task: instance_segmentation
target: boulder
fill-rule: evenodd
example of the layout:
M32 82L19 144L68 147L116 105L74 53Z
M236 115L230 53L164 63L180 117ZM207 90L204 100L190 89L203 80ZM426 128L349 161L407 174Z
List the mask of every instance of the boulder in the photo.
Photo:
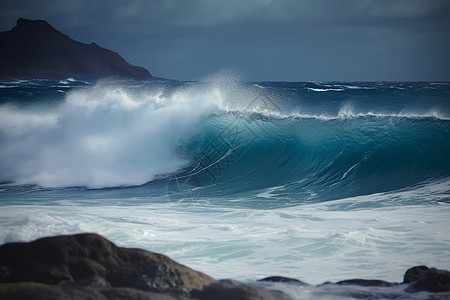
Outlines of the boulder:
M450 272L445 270L441 270L434 268L429 268L426 266L417 266L407 270L404 276L404 283L409 284L409 286L407 290L413 292L417 291L440 292L450 292Z
M397 285L396 283L387 282L382 280L370 279L352 279L348 280L345 280L336 282L336 284L341 285L351 285L364 286L369 287L367 286L380 287L387 287Z
M271 276L261 279L257 280L263 282L278 282L291 284L298 285L308 285L308 284L297 279L281 276Z
M23 282L31 282L52 285L59 285L65 283L75 283L81 285L109 287L126 287L161 293L175 293L187 295L194 289L200 290L205 286L215 282L213 278L182 265L161 254L138 249L120 248L100 235L94 234L78 234L45 238L28 243L11 243L0 246L0 282L4 283Z
M145 291L137 289L122 287L97 287L85 286L63 285L40 287L35 286L33 283L22 283L20 286L6 291L2 290L2 284L0 284L0 298L12 300L26 300L30 299L39 300L58 300L62 299L73 300L89 300L93 299L100 300L129 299L138 300L189 300L184 296L175 294L157 293ZM14 284L6 284L9 285L16 285Z
M276 299L287 300L309 292L314 297L387 298L405 298L410 293L425 291L431 293L450 293L450 272L424 266L416 266L405 272L403 284L387 282L382 280L353 279L313 286L296 279L280 276L267 277L256 282L244 283L231 280L223 280L217 281L209 276L178 263L164 255L139 249L119 247L98 234L87 233L44 238L28 243L11 243L0 246L0 299L110 299L197 300L223 300L227 299L242 300L272 300Z
M265 289L265 288L254 285L244 284L239 283L229 280L223 280L211 284L200 291L200 290L193 291L192 296L194 299L205 300L276 300L289 300L292 299L282 292L282 291Z

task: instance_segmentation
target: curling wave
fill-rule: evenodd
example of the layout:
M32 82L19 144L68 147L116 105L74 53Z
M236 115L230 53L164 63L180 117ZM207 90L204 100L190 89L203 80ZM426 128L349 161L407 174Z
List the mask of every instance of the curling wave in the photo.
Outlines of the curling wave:
M448 85L424 84L408 88L402 85L386 86L364 84L276 83L246 84L235 82L128 84L99 83L82 85L72 80L57 84L77 85L64 91L62 99L51 105L53 94L45 94L49 101L31 101L29 105L4 103L0 107L0 181L18 184L34 184L49 187L83 186L94 188L140 185L164 178L177 187L181 181L191 189L200 188L205 194L242 192L256 194L264 198L274 194L269 191L277 191L278 195L300 199L344 197L400 189L429 180L441 179L450 176L450 125L446 97ZM33 93L40 95L40 90L55 91L54 82L44 82L33 87ZM416 99L424 90L429 94L425 101ZM383 98L379 99L379 90L383 90Z
M176 174L175 178L190 185L203 187L205 193L227 193L265 191L271 188L277 193L261 193L260 197L270 197L276 194L277 198L316 199L326 200L402 189L429 180L438 180L450 176L450 122L432 118L401 118L365 116L354 119L337 119L331 120L287 118L289 119L263 118L259 115L252 115L246 118L232 114L211 117L203 126L197 136L184 146L183 156L188 158L190 165Z

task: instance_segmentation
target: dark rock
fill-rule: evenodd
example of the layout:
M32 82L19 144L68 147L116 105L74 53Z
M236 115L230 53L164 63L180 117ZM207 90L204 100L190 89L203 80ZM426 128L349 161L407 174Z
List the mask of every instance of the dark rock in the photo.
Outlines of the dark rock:
M89 300L93 299L100 300L122 300L126 299L139 300L186 300L190 299L180 295L156 293L131 288L119 287L112 288L83 286L73 286L69 285L40 287L27 287L23 284L21 289L3 291L0 285L0 299L19 300L26 300L30 299L39 300L58 300L62 299L73 300Z
M191 293L191 296L196 299L203 300L231 300L229 299L238 300L287 300L292 299L280 291L265 289L265 288L252 285L241 284L226 280L211 284L200 291L196 290Z
M29 282L20 282L16 283L0 283L0 298L6 298L5 295L9 295L17 293L21 291L28 290L30 291L37 290L45 288L49 288L53 286L49 285L43 283Z
M429 268L425 266L418 266L408 269L404 276L404 283L408 283L410 284L407 290L411 292L419 291L438 292L450 292L450 272L445 270L439 270L435 268Z
M336 284L341 285L347 285L366 286L383 287L387 287L397 285L396 283L392 283L381 280L376 280L356 279L351 279L349 280L345 280L336 282Z
M405 272L403 283L410 283L419 279L426 275L430 270L427 266L416 266L409 269Z
M85 44L72 39L58 31L45 21L39 20L33 20L19 19L16 26L12 30L0 33L0 79L31 79L35 78L50 79L61 79L71 77L79 79L97 79L107 77L112 77L143 80L155 79L146 69L129 64L118 53L99 47L96 43Z
M243 300L268 300L277 299L286 300L296 296L296 291L311 293L311 297L339 297L395 299L409 297L405 292L415 292L426 291L431 293L450 292L450 272L424 266L413 267L406 272L402 285L379 280L353 279L313 286L296 279L279 276L268 277L253 283L241 283L230 280L217 281L210 277L178 263L163 255L142 250L118 247L100 235L94 234L79 234L44 238L28 243L11 243L0 246L0 299L133 299L178 300L196 299L201 300L220 300L224 299ZM438 294L438 297L450 295L450 293Z
M292 284L301 285L308 285L308 284L299 280L291 278L280 276L270 276L272 277L267 277L259 280L257 281L268 282L279 282Z
M195 289L200 289L209 284L216 281L212 278L178 263L163 255L138 249L120 248L98 234L78 234L78 235L60 236L40 239L29 243L13 243L2 245L0 249L0 282L6 283L17 282L35 282L54 285L72 282L94 286L128 287L155 292L168 292L186 294Z
M68 283L69 284L86 286L97 287L109 287L111 286L109 282L104 278L99 276L95 276L91 277L82 279L72 282Z

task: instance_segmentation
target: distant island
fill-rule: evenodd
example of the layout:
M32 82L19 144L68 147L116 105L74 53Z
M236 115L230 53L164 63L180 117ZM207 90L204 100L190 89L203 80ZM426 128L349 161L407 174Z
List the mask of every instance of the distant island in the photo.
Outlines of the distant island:
M20 18L16 26L9 31L0 32L0 79L31 79L35 78L44 79L59 79L70 78L93 80L107 77L142 80L160 79L151 75L149 71L144 68L132 65L127 62L117 53L99 46L95 43L85 44L74 40L57 30L44 20L29 20Z

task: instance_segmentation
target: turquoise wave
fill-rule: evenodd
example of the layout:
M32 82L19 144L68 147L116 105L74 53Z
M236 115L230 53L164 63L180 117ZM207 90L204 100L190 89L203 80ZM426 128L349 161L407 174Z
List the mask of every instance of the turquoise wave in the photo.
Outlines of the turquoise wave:
M277 197L293 199L297 201L321 201L404 189L428 181L438 180L450 176L450 121L429 117L360 116L348 119L290 118L267 117L260 114L241 115L230 113L211 117L201 125L196 136L186 143L178 146L178 155L190 161L185 168L170 176L169 191L178 192L182 184L191 189L200 188L203 195L216 196L231 195L239 193L250 194L258 194L271 189L278 190Z
M176 198L184 191L210 196L240 195L244 197L273 198L274 194L289 201L318 201L392 191L450 177L449 140L450 83L377 82L367 83L273 82L245 83L233 81L195 82L84 82L68 79L60 80L0 81L0 182L16 185L34 185L46 188L83 187L97 189L146 186L141 192Z

